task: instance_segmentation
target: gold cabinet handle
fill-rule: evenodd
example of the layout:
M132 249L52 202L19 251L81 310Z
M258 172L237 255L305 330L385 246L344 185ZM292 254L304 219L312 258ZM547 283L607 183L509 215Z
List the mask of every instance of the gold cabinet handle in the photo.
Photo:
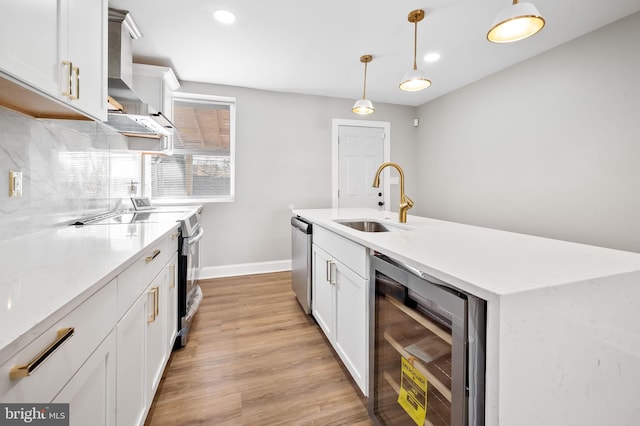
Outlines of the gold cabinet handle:
M10 380L16 380L29 376L68 339L74 335L74 327L58 329L56 339L29 362L23 365L13 367L10 371Z
M156 318L159 314L159 287L155 286L154 299L154 315Z
M63 91L62 94L64 96L71 97L72 95L72 91L73 71L73 67L74 69L72 62L68 61L64 60L66 61L62 61L62 62L64 66L68 66L68 74L64 77L68 77L66 79L67 90Z
M171 283L169 287L171 289L175 288L175 276L176 266L175 264L171 264L170 266L171 270Z
M80 72L79 71L79 67L71 67L72 73L73 74L75 74L75 95L69 95L70 100L76 100L80 98L80 81L79 76ZM70 92L71 90L71 85L70 87Z
M172 234L170 238L172 239L170 240L175 240L180 234L181 233L177 232L173 234Z
M146 262L150 262L154 260L161 252L161 250L159 249L157 249L153 251L152 255L146 257Z
M153 294L153 303L154 305L151 313L148 317L147 319L147 323L151 323L155 322L156 318L159 314L158 310L159 287L157 286L153 286L149 291L147 294Z

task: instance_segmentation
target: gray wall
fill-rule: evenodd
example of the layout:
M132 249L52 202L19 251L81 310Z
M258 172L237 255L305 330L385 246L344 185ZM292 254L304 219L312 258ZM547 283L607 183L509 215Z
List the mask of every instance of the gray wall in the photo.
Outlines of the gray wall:
M415 211L424 216L640 252L640 84L640 12L422 106L418 109L421 120L418 139L419 186Z
M186 92L236 97L236 202L207 204L203 211L202 222L206 231L202 246L202 263L205 268L275 261L290 259L290 205L300 208L331 208L331 119L359 119L351 110L353 100L291 94L189 82L181 82L180 92ZM415 191L416 172L413 162L413 156L416 131L412 123L416 108L376 103L376 112L364 120L387 121L391 122L392 159L404 163L411 183L407 188Z

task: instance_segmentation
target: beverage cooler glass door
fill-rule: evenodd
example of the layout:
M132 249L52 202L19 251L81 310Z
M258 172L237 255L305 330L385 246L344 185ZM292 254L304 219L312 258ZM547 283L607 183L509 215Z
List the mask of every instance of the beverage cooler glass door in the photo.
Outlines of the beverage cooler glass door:
M372 323L371 350L370 410L375 420L381 425L393 425L476 426L484 424L484 358L485 302L472 296L464 294L433 278L428 279L420 273L383 256L371 256L371 277L375 279L375 294L372 301L375 319Z

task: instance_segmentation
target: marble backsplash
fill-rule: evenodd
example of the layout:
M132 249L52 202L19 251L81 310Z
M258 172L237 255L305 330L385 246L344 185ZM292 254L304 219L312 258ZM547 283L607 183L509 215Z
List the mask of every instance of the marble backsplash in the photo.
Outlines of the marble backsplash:
M101 213L118 208L132 195L136 195L136 190L132 191L132 180L139 189L141 154L126 150L127 142L125 137L101 125L90 121L48 120L35 119L7 109L0 107L0 241L55 226L60 226L76 218ZM23 178L23 197L9 197L9 171L21 171Z

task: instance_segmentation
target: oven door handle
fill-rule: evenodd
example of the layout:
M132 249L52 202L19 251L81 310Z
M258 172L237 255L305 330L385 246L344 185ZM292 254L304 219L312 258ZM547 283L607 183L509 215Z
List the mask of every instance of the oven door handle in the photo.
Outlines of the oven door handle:
M192 237L190 237L186 238L186 242L188 245L192 245L198 242L202 238L204 233L204 229L201 227L200 227L197 233Z

